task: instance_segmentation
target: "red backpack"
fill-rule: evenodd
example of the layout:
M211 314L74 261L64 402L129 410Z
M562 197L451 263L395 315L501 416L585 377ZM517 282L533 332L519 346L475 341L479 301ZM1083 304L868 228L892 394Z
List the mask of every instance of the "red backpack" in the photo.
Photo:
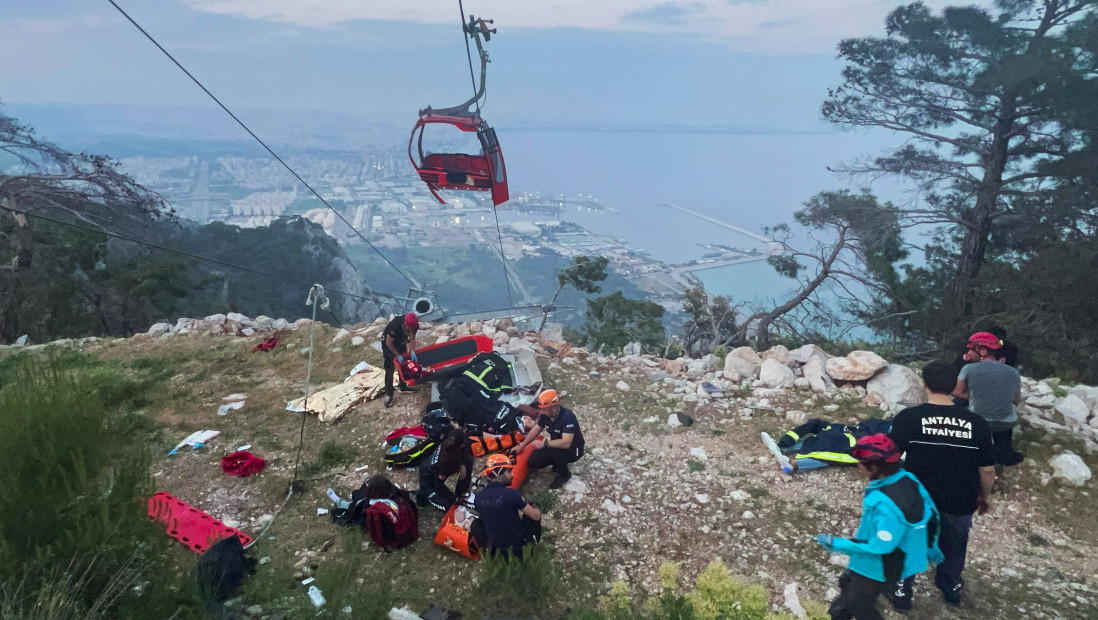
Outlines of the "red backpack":
M364 526L374 543L386 551L402 548L412 543L419 538L418 509L406 491L398 489L391 501L396 505L396 509L387 501L376 501L367 507L364 514Z

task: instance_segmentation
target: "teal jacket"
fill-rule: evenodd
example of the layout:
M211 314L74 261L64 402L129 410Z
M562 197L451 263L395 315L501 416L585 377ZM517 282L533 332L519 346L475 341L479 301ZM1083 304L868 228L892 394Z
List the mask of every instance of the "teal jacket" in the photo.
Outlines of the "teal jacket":
M943 558L937 544L940 520L938 510L924 487L912 474L902 470L888 477L871 481L867 486L862 506L862 518L854 539L835 538L831 551L850 555L848 569L873 580L889 583L926 571L929 563L939 563Z

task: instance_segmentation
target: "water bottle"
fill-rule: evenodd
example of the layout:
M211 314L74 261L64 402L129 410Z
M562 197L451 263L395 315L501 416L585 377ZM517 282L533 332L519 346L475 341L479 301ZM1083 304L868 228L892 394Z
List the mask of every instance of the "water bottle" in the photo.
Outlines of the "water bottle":
M318 587L312 584L308 589L307 593L314 606L318 608L322 607L326 602L326 600Z

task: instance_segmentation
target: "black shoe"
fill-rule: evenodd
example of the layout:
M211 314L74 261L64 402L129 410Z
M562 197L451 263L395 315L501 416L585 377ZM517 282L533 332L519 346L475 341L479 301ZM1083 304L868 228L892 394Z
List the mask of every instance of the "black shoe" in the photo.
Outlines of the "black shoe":
M1025 458L1024 454L1017 451L1012 451L1003 464L1008 467L1016 465L1022 462Z
M549 489L560 489L571 477L571 473L559 473L549 485Z
M390 408L394 405L395 398L393 394L390 394L386 396L384 403L384 407Z
M951 605L960 606L963 596L965 588L964 583L962 582L947 590L942 590L945 602Z
M398 388L399 391L404 392L414 392L415 388L411 387L406 384L400 384Z

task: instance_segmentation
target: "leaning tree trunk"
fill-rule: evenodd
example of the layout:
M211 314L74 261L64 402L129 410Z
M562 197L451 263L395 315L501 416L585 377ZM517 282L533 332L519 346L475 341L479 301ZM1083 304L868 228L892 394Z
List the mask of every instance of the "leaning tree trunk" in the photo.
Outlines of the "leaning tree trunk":
M999 201L1002 190L1002 181L1008 158L1009 134L1013 127L1012 116L1016 107L1011 104L1000 109L1000 117L993 130L993 139L985 158L984 176L977 191L976 202L966 218L966 232L961 244L956 273L947 294L947 306L955 319L971 313L971 292L975 287L978 275L985 262L992 223L999 211Z

